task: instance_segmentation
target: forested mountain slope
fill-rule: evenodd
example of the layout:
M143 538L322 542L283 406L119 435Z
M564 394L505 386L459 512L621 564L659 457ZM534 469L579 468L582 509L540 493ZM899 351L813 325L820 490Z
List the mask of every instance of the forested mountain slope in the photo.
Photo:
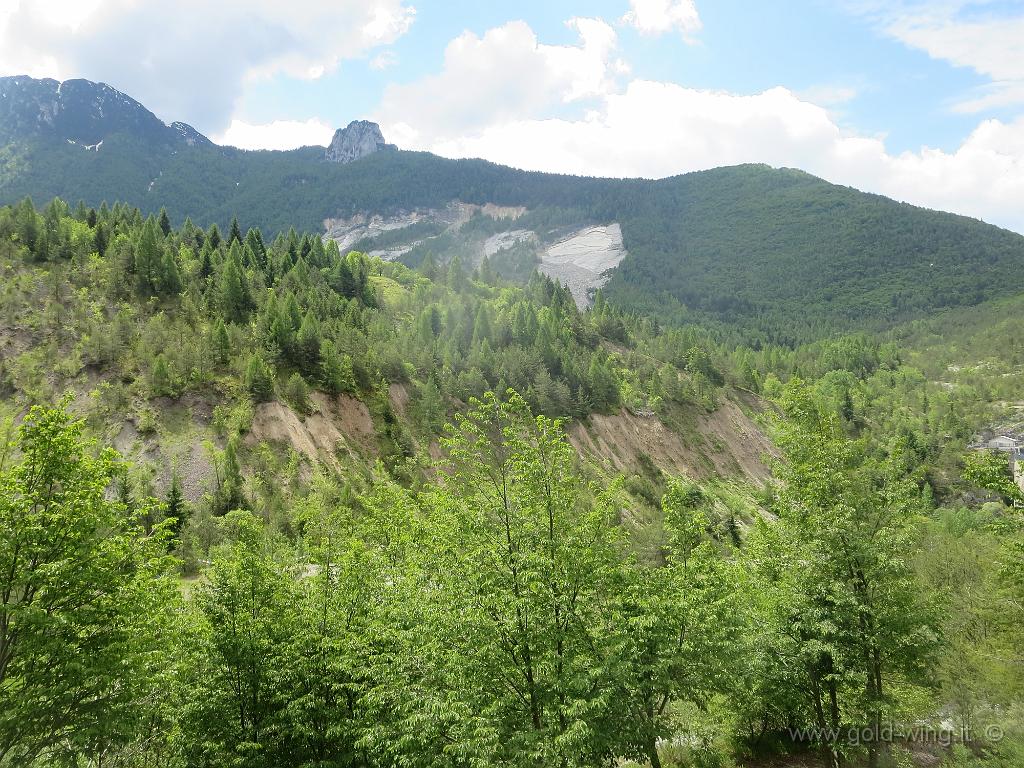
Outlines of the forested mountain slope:
M939 381L906 364L901 348L864 333L802 346L736 347L697 327L670 327L619 309L598 294L592 308L580 310L566 289L535 273L524 284L499 278L486 260L476 269L424 259L418 269L341 250L317 235L183 225L122 205L94 209L54 201L38 211L28 202L0 209L0 639L0 765L248 766L252 768L474 765L553 768L786 764L966 768L1019 766L1022 754L1020 638L1024 494L1012 482L1005 457L964 451L992 407L976 382L948 369ZM917 730L942 741L884 736ZM768 402L763 420L748 413Z
M97 119L91 102L67 99L65 123L41 120L51 106L39 104L27 78L5 78L5 111L0 113L0 201L11 203L30 195L40 204L56 195L94 205L121 200L152 214L164 206L178 222L187 215L204 227L216 221L223 229L234 215L270 234L296 227L317 231L328 218L440 208L453 201L523 207L548 228L589 223L620 223L628 254L614 274L607 295L621 306L677 320L695 319L740 331L748 341L793 343L847 330L884 328L952 306L966 306L1015 293L1024 257L1024 237L971 219L918 208L828 183L798 171L757 166L725 168L653 181L600 179L525 172L478 160L449 160L425 153L379 152L344 165L327 161L323 148L311 147L285 152L251 152L213 145L181 123L160 130L152 115L126 97L116 102L130 113ZM451 241L437 234L430 242L442 263L450 254ZM92 84L95 101L113 90ZM68 132L88 133L89 150Z
M419 477L410 461L436 450L443 422L488 391L517 390L535 412L574 421L580 457L601 475L631 475L631 491L652 498L668 472L705 480L764 481L770 444L750 417L760 404L729 385L707 337L697 331L655 331L651 323L622 314L602 301L590 311L580 311L565 289L537 274L524 286L499 279L486 266L468 273L457 263L413 270L354 252L344 255L314 234L280 236L266 243L258 229L201 230L190 222L174 231L166 218L147 217L128 207L71 210L58 200L39 213L28 202L0 210L0 414L19 420L30 404L55 402L68 393L72 409L88 416L92 431L136 463L140 473L124 480L133 493L165 495L174 481L186 501L215 516L247 499L274 507L306 487L318 471L367 478L378 461L397 476ZM737 429L745 436L741 443L729 438ZM291 480L272 484L275 472Z

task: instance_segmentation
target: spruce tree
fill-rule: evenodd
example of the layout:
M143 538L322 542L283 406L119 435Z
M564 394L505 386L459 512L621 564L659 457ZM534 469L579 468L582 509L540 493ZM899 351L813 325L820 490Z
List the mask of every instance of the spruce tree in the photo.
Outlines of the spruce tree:
M233 217L230 225L230 229L227 244L230 246L235 243L242 243L242 237L237 217Z
M284 392L285 399L287 400L294 410L303 415L309 412L309 387L301 375L297 371L290 376L285 385Z
M160 294L166 296L173 296L178 294L182 291L182 286L180 272L172 250L168 247L163 248L163 255L160 266L159 287Z
M320 323L312 312L308 312L303 319L295 338L294 361L305 374L313 374L319 365L321 348Z
M355 392L356 385L351 358L347 355L339 353L334 343L329 340L324 340L320 346L321 364L321 380L326 392L335 395L345 392Z
M187 505L183 496L179 477L177 473L173 471L167 497L164 504L164 517L169 523L169 528L175 539L179 536L188 516Z
M162 256L157 233L157 227L153 218L149 216L142 229L135 250L135 272L139 291L146 295L154 295L158 292L159 278L162 267Z
M245 274L240 263L239 249L236 244L232 249L220 277L220 296L222 309L226 318L232 322L241 323L246 321L252 305L252 301Z
M212 348L214 359L218 365L223 365L227 363L229 359L231 351L231 342L224 319L218 318L213 330L212 339Z
M249 358L244 377L244 385L257 403L272 400L274 392L274 374L272 369L260 355L254 354Z
M158 225L165 238L170 234L172 228L166 209L162 207L160 210L158 218Z

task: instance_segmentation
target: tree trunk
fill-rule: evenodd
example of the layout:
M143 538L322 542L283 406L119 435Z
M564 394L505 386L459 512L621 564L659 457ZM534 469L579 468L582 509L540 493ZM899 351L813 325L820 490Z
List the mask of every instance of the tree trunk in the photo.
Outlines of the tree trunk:
M662 766L657 748L657 739L652 735L649 740L648 747L648 756L651 768L662 768Z

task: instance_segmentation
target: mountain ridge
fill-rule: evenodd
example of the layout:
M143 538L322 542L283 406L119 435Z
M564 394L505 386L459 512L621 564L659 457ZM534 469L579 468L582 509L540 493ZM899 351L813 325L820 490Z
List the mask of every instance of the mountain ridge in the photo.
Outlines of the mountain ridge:
M59 197L92 205L119 200L151 214L165 208L173 220L225 227L235 216L271 235L293 228L324 231L326 222L361 215L397 216L403 212L445 208L453 203L520 208L527 211L528 229L555 233L589 225L620 225L627 254L609 276L606 295L625 308L677 322L707 322L760 343L795 343L838 332L882 329L941 310L1012 295L1024 260L1024 237L975 219L921 208L821 180L803 171L758 165L731 166L658 179L612 179L518 170L479 159L447 159L426 152L380 151L384 138L366 122L350 162L331 162L323 146L283 151L248 150L216 145L183 123L163 124L138 102L105 86L84 81L37 81L18 76L2 81L7 93L24 95L30 115L16 113L11 95L0 99L0 203ZM459 250L457 233L431 233L421 250L444 263ZM482 223L490 236L521 225L510 222ZM100 120L114 120L115 130L97 143ZM101 114L96 99L113 106Z

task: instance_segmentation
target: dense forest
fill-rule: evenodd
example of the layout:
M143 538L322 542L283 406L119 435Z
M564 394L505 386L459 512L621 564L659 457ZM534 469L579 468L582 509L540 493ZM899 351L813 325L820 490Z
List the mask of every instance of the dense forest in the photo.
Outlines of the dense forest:
M58 92L64 106L51 125L38 116L58 83L17 77L0 79L0 202L12 204L23 198L83 200L92 207L117 199L154 216L163 208L176 222L188 218L205 229L216 223L225 232L234 216L244 214L246 227L258 227L268 239L290 230L320 232L330 219L442 209L453 203L525 207L526 221L506 220L505 229L539 225L549 232L574 225L620 223L628 255L612 275L607 294L618 306L675 324L696 323L731 334L747 345L806 343L838 333L886 330L945 308L968 307L1016 294L1016 277L1024 261L1024 237L970 218L915 207L827 182L796 170L748 164L660 179L606 179L521 171L481 160L453 160L422 152L377 152L345 165L327 161L322 146L285 151L246 151L216 145L184 124L165 125L135 100L107 86L77 79ZM433 239L413 256L457 250L448 232L420 233Z
M54 200L40 210L27 200L0 210L0 390L4 394L0 487L0 766L716 766L769 764L1019 766L1024 757L1021 659L1024 540L1020 495L1003 456L966 450L974 433L1007 414L1021 361L1003 353L1014 333L1014 302L988 303L974 313L914 322L888 337L860 334L796 345L738 345L735 333L650 319L598 296L592 309L579 310L564 288L536 274L513 282L491 266L425 258L415 269L339 249L316 235L181 223L125 205L94 208ZM672 473L647 460L635 471L615 472L589 462L566 428L621 412L684 431L691 414L712 414L739 396L760 404L760 423L777 448L767 482ZM335 460L311 464L269 442L253 443L254 415L273 403L311 421L331 398L365 404L378 431L373 453L337 448ZM197 495L185 492L187 467L130 461L111 448L128 424L166 448L206 409L208 482ZM963 329L936 357L938 328ZM977 313L992 320L975 344ZM404 409L394 406L393 388L410 395Z

